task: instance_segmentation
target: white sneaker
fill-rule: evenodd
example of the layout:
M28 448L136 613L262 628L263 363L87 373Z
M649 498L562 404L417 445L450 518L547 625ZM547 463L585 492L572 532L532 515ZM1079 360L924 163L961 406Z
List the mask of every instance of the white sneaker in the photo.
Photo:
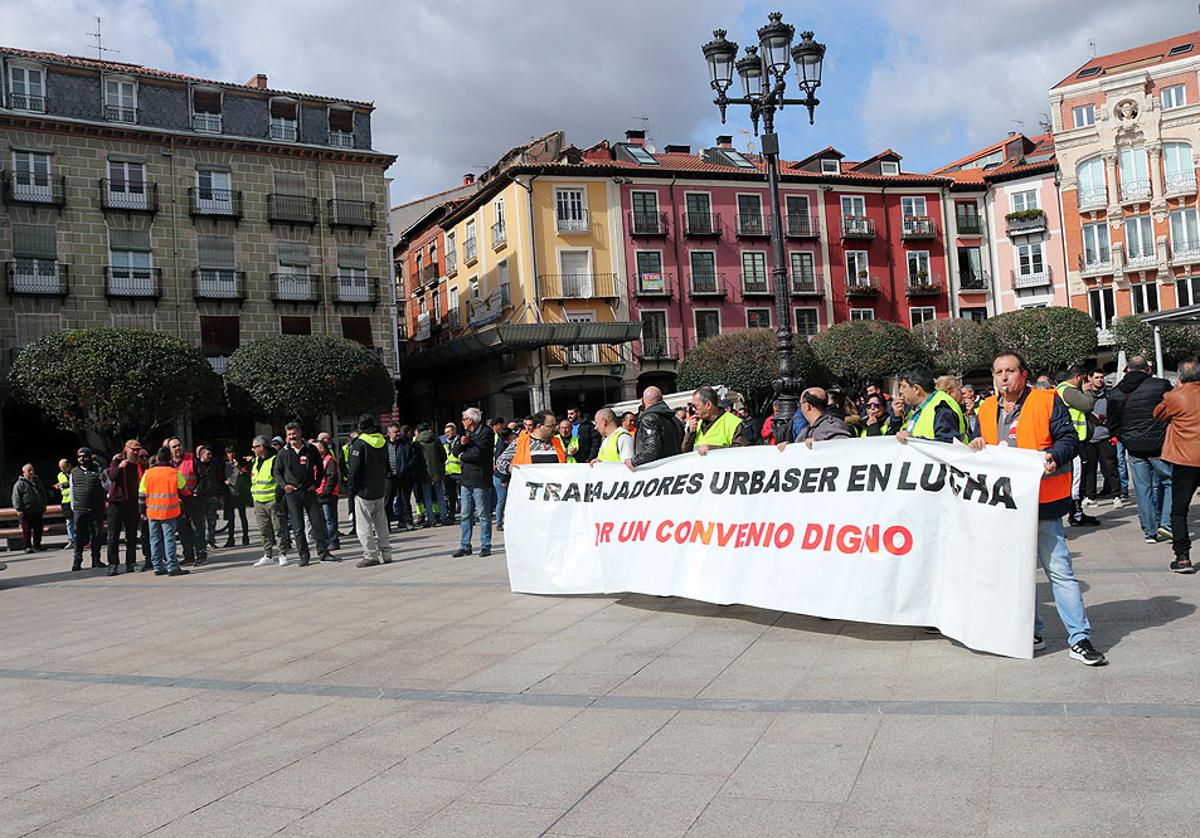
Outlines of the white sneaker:
M252 567L260 567L270 565L275 561L270 557L264 554Z
M1081 504L1084 509L1095 509L1098 505L1096 501L1090 498L1083 499Z
M1124 506L1124 502L1121 497L1117 496L1113 498L1113 502L1112 504L1114 508L1121 508Z
M289 560L286 554L280 553L278 560L278 565L282 567L282 566L286 566L289 564Z

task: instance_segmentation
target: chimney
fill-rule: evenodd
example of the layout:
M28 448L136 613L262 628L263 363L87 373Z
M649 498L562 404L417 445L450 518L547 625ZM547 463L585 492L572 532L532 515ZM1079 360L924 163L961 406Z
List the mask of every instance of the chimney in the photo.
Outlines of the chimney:
M245 83L246 88L247 87L264 90L268 89L268 78L266 74L258 73Z
M691 154L691 145L673 144L669 144L665 146L665 153L674 153Z
M632 129L625 132L626 141L629 143L644 146L645 144L645 130L632 130Z
M733 140L732 135L718 135L716 138L716 143L718 148L731 149L733 148Z
M468 172L463 175L463 184L464 186L473 184L475 181L475 177L473 173Z

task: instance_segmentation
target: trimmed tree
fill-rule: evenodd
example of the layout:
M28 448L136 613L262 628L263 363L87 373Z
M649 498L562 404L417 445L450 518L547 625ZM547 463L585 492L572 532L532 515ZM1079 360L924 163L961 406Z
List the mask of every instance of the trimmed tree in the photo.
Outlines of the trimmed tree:
M912 330L914 335L921 344L936 372L950 373L960 376L972 372L988 369L994 356L995 341L991 333L979 322L958 318L945 318L922 322Z
M924 349L910 330L889 322L873 320L860 320L836 324L813 338L812 347L816 360L830 382L838 383L859 392L869 384L877 383L911 364L928 360Z
M266 421L278 423L298 417L309 427L317 417L332 413L344 416L390 408L396 398L391 374L378 357L357 343L338 337L302 335L280 335L254 341L236 350L229 358L224 378L231 405Z
M59 428L76 433L89 444L101 450L115 450L123 436L147 436L174 421L176 417L189 413L198 418L221 405L220 381L199 349L170 334L133 329L100 328L66 331L42 337L22 349L8 374L16 397L41 409Z
M748 409L753 416L768 416L774 397L773 382L779 376L776 333L771 329L757 328L726 333L710 338L686 354L679 368L678 386L685 390L707 385L723 385L742 394ZM813 371L813 353L807 342L798 336L794 341L793 355L795 374L802 381L807 380Z
M1096 351L1098 343L1095 323L1087 313L1075 308L1051 307L1022 309L997 316L986 321L986 327L996 341L998 351L1009 349L1021 352L1032 372L1052 372L1083 361Z

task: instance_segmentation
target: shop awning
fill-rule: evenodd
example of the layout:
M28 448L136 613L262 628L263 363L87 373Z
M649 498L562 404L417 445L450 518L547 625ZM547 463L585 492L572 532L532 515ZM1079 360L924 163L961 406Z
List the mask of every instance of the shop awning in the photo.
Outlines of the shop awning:
M1200 304L1140 315L1140 319L1144 322L1151 325L1174 324L1200 324Z
M401 363L404 374L417 375L505 354L536 349L546 346L569 346L624 343L640 338L641 323L636 321L607 322L507 323L484 328L467 335L402 358Z

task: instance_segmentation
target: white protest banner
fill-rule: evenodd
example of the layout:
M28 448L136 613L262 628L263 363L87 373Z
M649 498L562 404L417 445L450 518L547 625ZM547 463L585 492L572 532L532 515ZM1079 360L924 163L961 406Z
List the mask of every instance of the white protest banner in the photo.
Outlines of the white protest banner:
M524 466L514 469L508 496L506 544L511 590L534 594L637 593L678 596L720 604L736 603L815 616L898 625L931 626L973 649L1022 658L1032 657L1038 496L1044 457L1035 452L999 447L975 453L964 446L884 437L789 446L783 453L772 447L739 448L675 457L631 471L621 464Z

